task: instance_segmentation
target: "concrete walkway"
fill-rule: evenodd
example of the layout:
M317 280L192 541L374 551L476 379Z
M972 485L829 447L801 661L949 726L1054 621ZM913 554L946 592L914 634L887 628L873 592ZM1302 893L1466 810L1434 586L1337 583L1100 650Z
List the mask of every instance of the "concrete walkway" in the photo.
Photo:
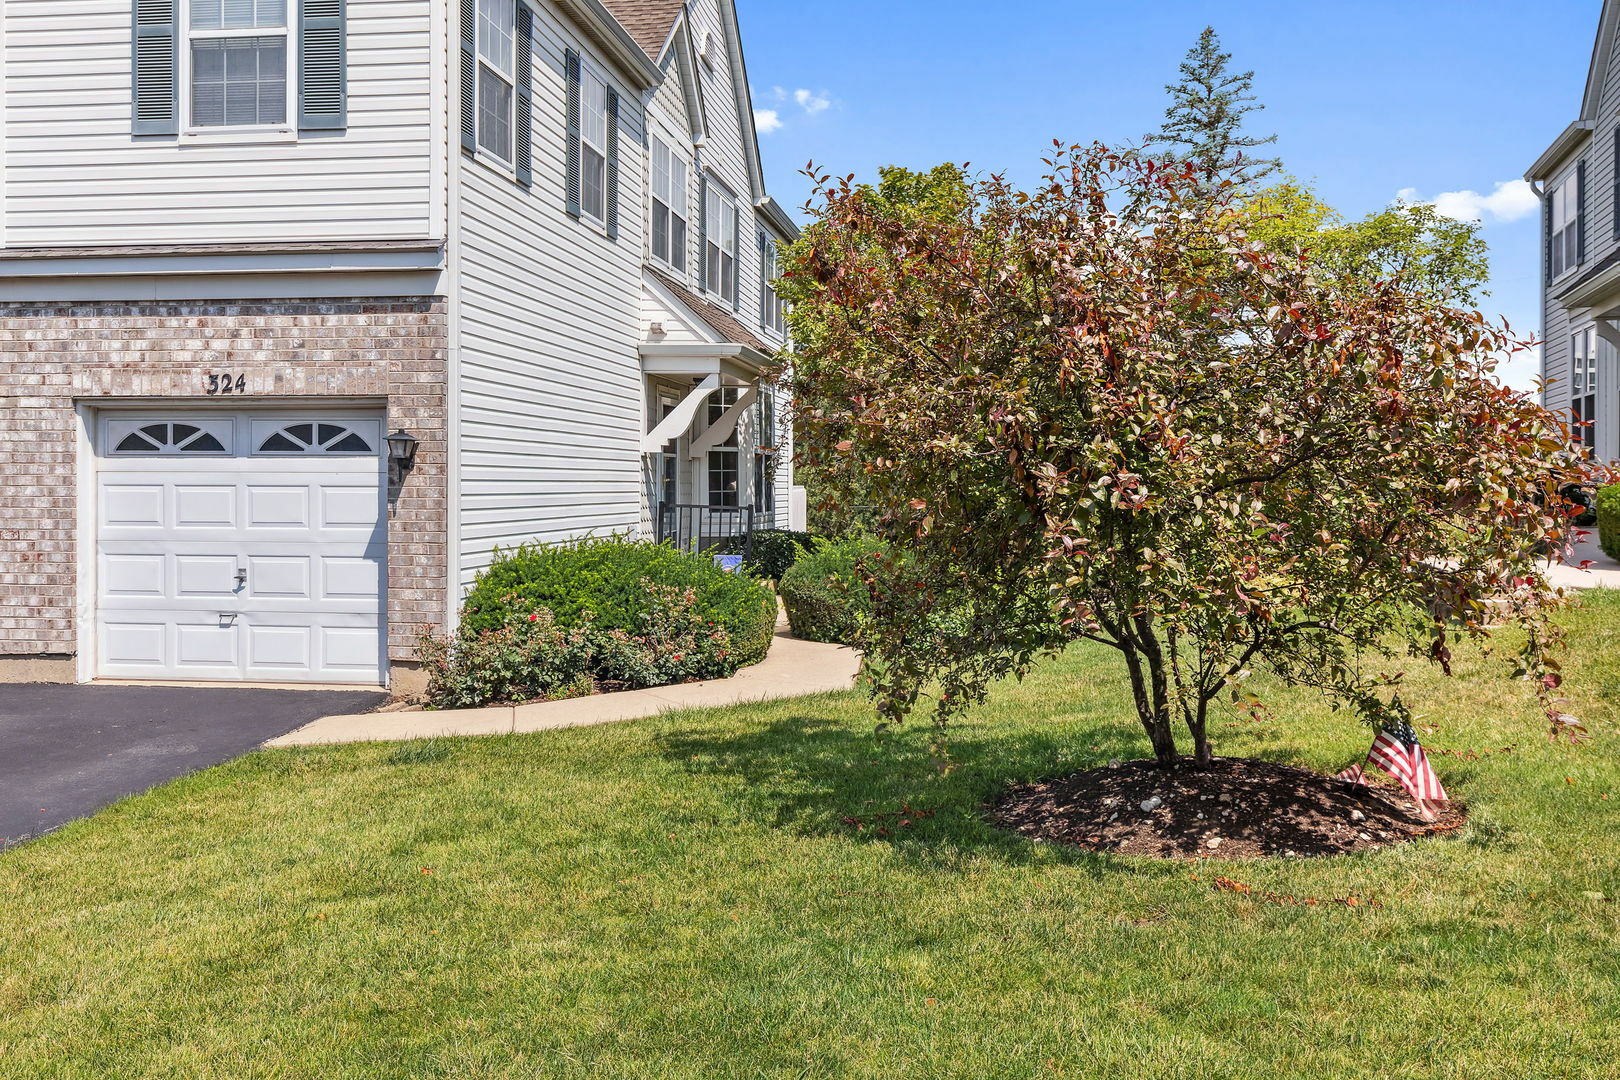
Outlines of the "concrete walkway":
M1577 543L1573 555L1562 564L1549 566L1548 579L1553 586L1569 589L1620 588L1620 562L1606 555L1598 545L1596 527L1583 530L1587 537ZM1581 569L1579 564L1588 559L1592 565L1586 569Z
M325 717L262 745L275 748L376 741L398 741L441 736L474 736L532 732L606 723L653 716L678 709L717 707L784 699L853 688L860 665L860 654L850 648L795 639L779 628L766 660L728 679L609 694L554 702L458 711L377 713Z

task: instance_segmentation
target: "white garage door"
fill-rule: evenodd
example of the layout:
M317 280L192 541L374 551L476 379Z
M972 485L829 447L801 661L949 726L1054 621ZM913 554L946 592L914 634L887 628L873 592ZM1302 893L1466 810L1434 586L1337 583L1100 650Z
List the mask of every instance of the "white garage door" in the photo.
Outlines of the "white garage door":
M302 412L105 414L98 423L96 614L98 675L118 678L378 684L383 675L386 533L383 425L377 414Z

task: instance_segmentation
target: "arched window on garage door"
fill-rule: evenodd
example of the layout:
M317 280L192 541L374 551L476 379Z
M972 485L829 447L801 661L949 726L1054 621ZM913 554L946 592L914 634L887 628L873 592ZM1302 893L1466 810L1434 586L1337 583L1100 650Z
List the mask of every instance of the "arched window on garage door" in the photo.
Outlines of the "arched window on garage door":
M112 451L115 455L153 456L158 455L224 454L229 452L230 422L169 422L117 421L110 428Z
M290 455L373 454L377 452L375 424L355 424L318 420L299 420L287 423L255 421L254 428L255 453L271 455Z

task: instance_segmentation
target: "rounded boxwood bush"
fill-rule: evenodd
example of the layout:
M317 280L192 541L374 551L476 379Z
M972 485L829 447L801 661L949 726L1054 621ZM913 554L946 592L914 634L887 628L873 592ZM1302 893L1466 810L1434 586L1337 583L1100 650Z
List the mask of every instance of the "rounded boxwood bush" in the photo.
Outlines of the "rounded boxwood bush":
M757 578L779 581L789 568L813 548L814 540L812 534L804 531L781 529L767 529L754 532L746 569ZM725 553L741 555L747 546L741 538L728 542Z
M798 560L782 577L779 588L793 634L801 639L842 644L854 644L860 618L871 611L870 593L857 572L861 557L881 549L879 541L868 538L855 537L842 540L819 542L814 550Z
M1620 559L1620 483L1599 488L1595 498L1599 544L1603 552L1613 558Z
M654 611L655 600L643 582L695 592L694 614L725 628L729 636L733 670L762 661L770 647L777 615L776 599L767 588L745 575L725 572L707 555L688 555L666 545L614 536L595 537L554 545L532 544L497 552L492 565L480 574L463 603L462 626L475 632L507 625L509 611L542 608L552 613L558 627L569 630L589 622L594 632L640 634Z

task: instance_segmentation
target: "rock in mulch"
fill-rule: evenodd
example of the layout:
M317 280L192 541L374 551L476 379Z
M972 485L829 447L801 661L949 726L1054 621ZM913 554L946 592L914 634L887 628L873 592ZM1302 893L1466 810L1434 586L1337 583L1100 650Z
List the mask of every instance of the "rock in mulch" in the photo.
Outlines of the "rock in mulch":
M1218 759L1205 769L1161 770L1151 761L1129 761L1011 790L989 809L994 824L1030 838L1072 845L1095 851L1166 858L1231 858L1333 855L1382 847L1455 830L1465 822L1465 807L1449 803L1436 823L1421 821L1411 800L1395 785L1358 786L1294 767L1256 760Z

